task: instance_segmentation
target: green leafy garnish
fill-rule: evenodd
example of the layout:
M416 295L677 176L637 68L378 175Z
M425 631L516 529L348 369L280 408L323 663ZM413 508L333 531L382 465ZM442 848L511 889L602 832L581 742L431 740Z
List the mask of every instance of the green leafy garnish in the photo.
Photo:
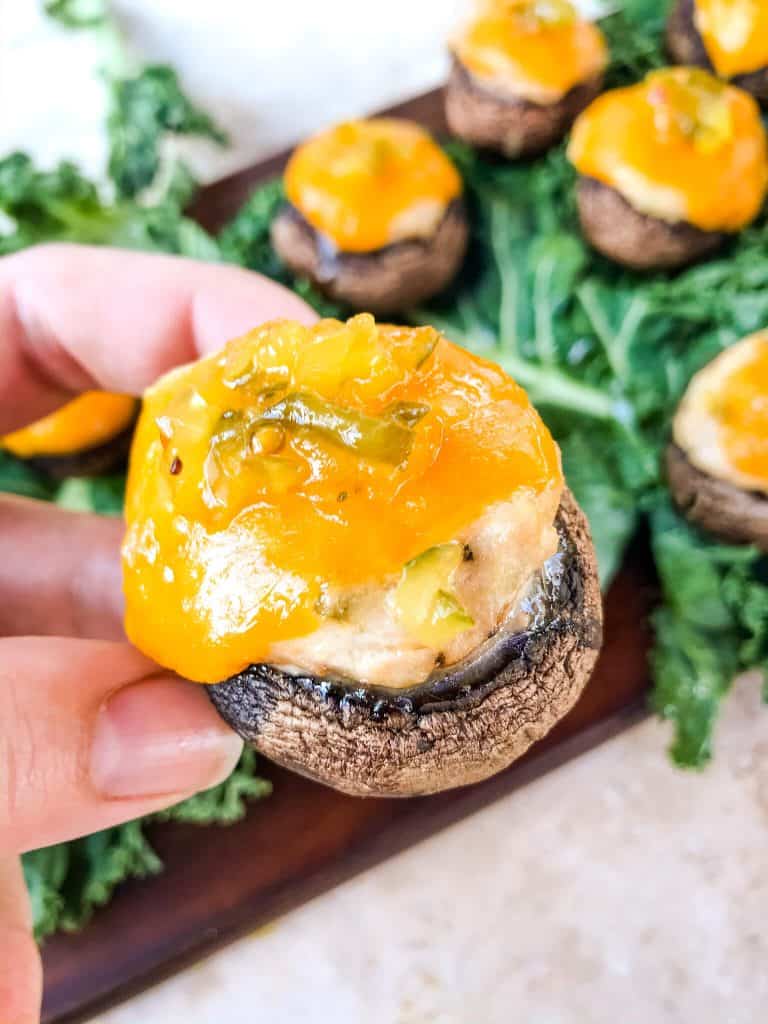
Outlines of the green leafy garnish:
M206 137L220 144L226 142L226 136L206 113L191 103L182 90L175 71L166 65L152 65L131 77L115 79L112 84L111 108L107 124L110 145L109 174L120 196L133 197L152 184L161 168L161 141L168 133Z
M68 28L93 28L103 25L107 18L108 7L107 0L45 0L44 9L46 14Z
M50 500L54 495L57 486L45 475L37 471L27 463L0 449L0 491L41 500Z
M109 245L133 249L169 252L209 261L220 260L219 246L199 225L183 215L183 206L189 194L189 181L182 173L170 180L167 192L151 205L125 200L110 202L94 184L83 177L74 165L66 160L50 171L38 170L26 154L14 153L0 161L0 210L11 222L4 231L0 227L0 255L10 253L40 242L59 241Z
M122 516L125 493L125 477L120 475L89 478L70 478L62 483L55 494L55 500L58 505L71 511L94 512L102 515L115 516Z
M174 68L158 64L141 66L125 44L122 34L112 12L109 0L46 0L45 9L47 14L68 28L92 30L100 39L103 53L102 72L108 91L107 133L109 145L108 172L119 197L131 199L153 186L160 177L164 162L163 144L168 135L203 137L220 144L228 142L226 134L205 111L193 103L184 92ZM173 177L174 165L165 170L165 177Z

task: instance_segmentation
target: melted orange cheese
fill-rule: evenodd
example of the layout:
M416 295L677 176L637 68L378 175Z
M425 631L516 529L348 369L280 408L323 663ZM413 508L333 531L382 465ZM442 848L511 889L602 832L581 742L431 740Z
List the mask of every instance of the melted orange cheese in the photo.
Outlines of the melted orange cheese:
M136 413L137 400L130 396L100 392L87 392L48 416L24 428L0 438L0 446L21 458L68 455L98 447L106 443L126 429Z
M453 49L461 64L476 76L537 102L555 103L572 88L602 72L607 62L607 49L603 35L597 26L580 18L572 4L566 0L494 0L482 4L479 16L466 27L453 42Z
M720 423L721 441L729 462L741 473L768 485L768 334L751 338L751 349L748 360L740 365L722 382L716 405L713 411Z
M285 170L285 186L287 197L309 223L339 250L350 252L372 251L409 237L428 235L435 230L449 203L461 194L462 184L457 169L423 128L405 120L379 118L344 123L318 135L297 148Z
M763 0L694 0L694 22L715 70L720 76L727 77L753 72L768 65L768 4Z
M743 91L721 83L699 69L675 68L652 73L638 84L603 94L577 118L568 150L569 158L581 174L592 177L618 190L642 212L672 221L683 219L707 231L737 231L754 218L762 206L768 184L768 149L757 103Z
M325 319L310 329L288 321L270 322L227 346L223 352L169 374L147 392L132 451L126 508L128 530L123 553L127 635L143 652L192 680L218 682L267 657L274 643L313 632L323 621L323 607L340 588L362 588L397 579L406 562L434 545L449 541L495 503L523 493L535 495L545 527L553 523L563 483L558 448L522 389L500 369L451 344L432 329L378 325L365 313L345 323ZM279 425L266 413L289 394L302 395L307 403L331 403L339 417L371 416L362 432L373 446L367 453L355 449L361 436L347 427L342 440L308 425ZM389 430L397 409L417 412L408 420L412 444L398 463L389 458L370 422ZM239 423L250 416L247 438L232 450L226 425Z

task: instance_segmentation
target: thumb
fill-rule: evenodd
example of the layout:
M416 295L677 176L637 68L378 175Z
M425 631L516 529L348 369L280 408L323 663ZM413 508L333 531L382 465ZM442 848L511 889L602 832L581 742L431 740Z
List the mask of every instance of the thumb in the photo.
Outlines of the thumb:
M83 640L16 638L0 641L0 837L7 835L12 853L49 845L161 809L223 780L233 770L243 744L216 714L203 687L183 681L162 671L128 645Z

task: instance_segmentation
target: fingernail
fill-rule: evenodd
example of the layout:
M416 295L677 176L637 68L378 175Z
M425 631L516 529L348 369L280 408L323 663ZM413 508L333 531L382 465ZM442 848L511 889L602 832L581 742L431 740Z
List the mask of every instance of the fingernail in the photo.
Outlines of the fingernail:
M210 702L203 686L165 677L159 677L129 686L113 695L99 713L92 742L90 771L93 784L103 795L113 798L160 796L196 792L222 782L235 766L242 749L242 741L220 718Z

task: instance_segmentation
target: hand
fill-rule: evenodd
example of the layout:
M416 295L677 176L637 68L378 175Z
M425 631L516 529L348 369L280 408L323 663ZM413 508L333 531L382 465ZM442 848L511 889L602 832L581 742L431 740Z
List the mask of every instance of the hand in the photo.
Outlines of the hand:
M242 743L216 715L202 687L181 680L150 662L123 640L119 558L122 524L0 494L0 770L0 1020L12 1024L35 1024L38 1020L42 977L17 855L24 851L82 835L168 806L227 777L239 757ZM310 308L288 290L244 270L154 255L61 245L36 247L0 261L0 436L54 410L78 392L95 388L138 395L164 371L212 350L256 324L281 315L310 323L315 317Z

